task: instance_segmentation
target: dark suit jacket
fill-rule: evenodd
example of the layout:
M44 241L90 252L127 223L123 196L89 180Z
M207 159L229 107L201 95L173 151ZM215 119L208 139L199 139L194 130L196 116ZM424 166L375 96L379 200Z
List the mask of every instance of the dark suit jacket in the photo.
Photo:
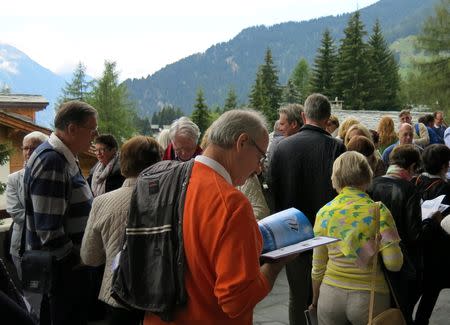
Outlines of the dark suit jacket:
M332 167L334 160L346 150L342 141L332 137L329 133L318 127L306 124L301 128L299 132L281 141L275 149L270 166L271 184L274 196L275 211L280 211L292 207L299 209L306 215L312 224L314 224L316 214L321 207L334 198L337 194L332 187L331 182Z

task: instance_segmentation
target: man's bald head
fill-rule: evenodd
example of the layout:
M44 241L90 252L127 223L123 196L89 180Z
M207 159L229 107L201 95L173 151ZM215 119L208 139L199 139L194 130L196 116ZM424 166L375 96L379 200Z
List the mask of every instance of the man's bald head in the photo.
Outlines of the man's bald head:
M400 145L407 144L412 144L413 140L413 135L414 137L413 131L414 133L413 128L410 124L406 123L402 123L399 130L399 139Z

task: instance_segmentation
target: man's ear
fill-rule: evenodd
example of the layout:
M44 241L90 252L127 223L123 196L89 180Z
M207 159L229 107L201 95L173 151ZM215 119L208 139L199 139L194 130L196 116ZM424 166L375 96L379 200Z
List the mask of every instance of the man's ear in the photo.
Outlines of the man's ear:
M236 148L238 151L238 152L243 148L245 144L249 139L249 137L247 133L243 133L241 134L240 134L236 142Z
M301 115L304 125L306 122L306 118L304 110L303 112L302 110Z
M66 128L66 131L68 135L71 135L76 134L77 129L78 127L77 125L73 123L69 123Z

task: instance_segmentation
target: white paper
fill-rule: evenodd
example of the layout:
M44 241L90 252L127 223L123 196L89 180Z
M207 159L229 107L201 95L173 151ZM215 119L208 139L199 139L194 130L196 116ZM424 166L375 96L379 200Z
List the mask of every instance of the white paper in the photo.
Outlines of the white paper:
M265 253L260 256L270 259L278 259L285 256L310 250L316 247L332 243L340 240L340 239L329 237L319 236L314 238L307 240L291 245L272 251Z
M422 203L421 208L422 216L422 220L424 220L431 217L431 216L434 212L441 211L441 212L445 210L448 206L443 204L441 204L443 200L445 197L445 195L441 195L432 200L427 200Z

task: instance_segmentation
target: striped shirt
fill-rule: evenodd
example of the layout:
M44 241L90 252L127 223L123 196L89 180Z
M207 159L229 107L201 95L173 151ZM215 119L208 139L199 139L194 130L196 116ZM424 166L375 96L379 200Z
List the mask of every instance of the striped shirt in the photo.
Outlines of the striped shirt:
M88 185L80 170L77 159L62 141L53 133L48 141L39 146L32 155L27 163L24 180L27 227L26 250L49 250L58 260L69 254L74 246L79 249L91 207L92 199L92 194Z

